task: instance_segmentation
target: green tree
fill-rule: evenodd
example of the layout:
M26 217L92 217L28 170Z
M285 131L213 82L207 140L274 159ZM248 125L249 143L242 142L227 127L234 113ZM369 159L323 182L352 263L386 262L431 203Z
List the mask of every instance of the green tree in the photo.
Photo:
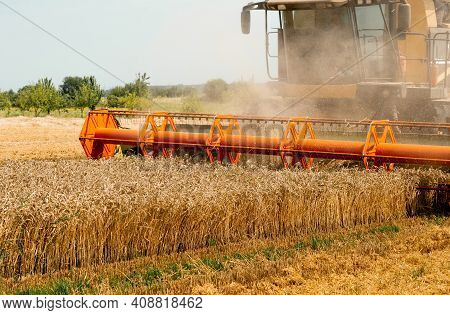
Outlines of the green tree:
M83 78L83 81L76 91L74 96L73 103L73 107L80 109L82 114L83 109L87 107L91 110L94 110L101 100L103 93L100 86L96 81L95 77L91 76L92 77L87 77Z
M129 92L122 86L117 86L108 91L107 96L107 101L108 107L115 108L125 107L123 105L122 99L127 96Z
M151 106L151 102L149 99L141 97L136 96L134 93L129 93L125 96L120 96L120 97L113 95L108 95L107 100L108 107L114 108L137 109L142 109L147 108L147 109Z
M129 109L135 109L139 107L139 97L134 94L135 93L131 93L121 99L121 107Z
M108 96L123 97L125 96L130 92L125 89L126 88L122 86L118 86L113 88L109 91Z
M142 73L144 74L139 73L135 81L131 83L126 84L125 87L127 94L133 94L137 96L138 97L149 98L151 94L150 91L150 85L149 81L151 77L146 74L148 73Z
M64 100L59 92L55 87L51 79L44 78L38 81L38 83L34 85L26 86L24 88L20 89L17 95L17 104L20 109L30 111L37 117L40 114L44 112L48 114L52 111L62 109L65 105Z
M8 95L10 101L11 101L13 107L14 107L17 95L16 94L11 88L8 92L4 92Z
M151 92L149 81L150 77L145 73L142 74L138 73L136 80L130 83L125 84L125 86L119 86L115 87L108 92L108 95L112 95L118 97L125 97L129 95L129 94L133 94L138 97L146 98L150 98Z
M82 77L74 76L70 76L64 78L62 83L59 88L62 95L68 99L73 101L75 98L77 93L80 89L82 85L86 82L86 79Z
M33 86L34 85L26 85L22 87L17 91L17 93L15 103L15 107L16 107L22 111L26 111L29 110L30 105L31 101L31 97Z
M120 104L120 97L113 95L108 95L107 98L107 106L110 108L117 108L121 107Z
M6 115L9 116L10 111L13 106L12 100L11 100L9 92L1 92L0 90L0 110L6 111Z
M150 77L145 73L141 74L139 73L135 81L125 84L125 86L117 86L112 89L108 91L107 96L108 107L134 109L138 108L142 105L149 105L150 102L151 92L149 81Z
M228 88L228 85L224 80L220 79L214 79L216 80L211 80L206 83L204 88L204 92L207 98L212 101L222 101L226 92Z
M103 93L100 86L97 82L94 76L79 77L75 76L73 77L68 77L64 78L62 85L60 85L60 91L62 95L63 95L67 102L68 106L79 109L83 113L84 108L88 108L92 110L98 105L101 100Z

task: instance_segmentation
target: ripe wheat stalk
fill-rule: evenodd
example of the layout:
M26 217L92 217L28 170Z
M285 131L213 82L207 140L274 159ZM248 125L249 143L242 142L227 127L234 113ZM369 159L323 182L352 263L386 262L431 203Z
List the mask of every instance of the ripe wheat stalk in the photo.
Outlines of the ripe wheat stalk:
M34 161L22 162L8 161L0 165L0 273L6 277L45 273L97 264L128 260L133 258L194 249L208 245L212 241L221 244L252 238L271 238L296 235L307 232L320 232L400 218L415 210L417 198L416 187L420 181L433 182L447 178L448 174L431 170L418 171L402 170L390 173L357 170L297 171L277 171L264 168L225 167L216 165L194 164L181 160L160 160L127 158L108 161Z

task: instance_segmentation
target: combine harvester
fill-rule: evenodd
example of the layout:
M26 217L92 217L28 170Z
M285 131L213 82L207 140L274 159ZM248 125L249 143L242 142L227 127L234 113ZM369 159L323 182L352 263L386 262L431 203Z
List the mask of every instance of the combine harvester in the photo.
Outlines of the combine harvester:
M264 10L266 15L266 55L268 74L274 83L281 97L297 99L297 106L305 100L313 100L320 106L339 108L343 105L375 108L374 120L354 120L291 118L179 113L154 113L103 109L90 112L82 129L80 140L87 157L91 159L106 159L126 150L143 156L172 156L177 150L203 152L211 162L226 162L237 165L243 155L257 155L278 156L285 167L300 166L305 169L312 168L314 159L360 161L366 169L381 168L392 170L394 163L409 165L433 165L448 169L450 165L450 134L448 88L447 84L450 35L448 25L438 20L433 0L388 1L382 0L268 0L245 5L242 14L242 32L247 35L250 31L251 10ZM274 77L271 70L271 44L269 39L276 35L278 76ZM269 30L269 15L273 11L278 21L276 31ZM444 183L438 188L448 196L448 184ZM337 137L331 132L337 130L344 133ZM431 122L411 122L398 120L423 120Z

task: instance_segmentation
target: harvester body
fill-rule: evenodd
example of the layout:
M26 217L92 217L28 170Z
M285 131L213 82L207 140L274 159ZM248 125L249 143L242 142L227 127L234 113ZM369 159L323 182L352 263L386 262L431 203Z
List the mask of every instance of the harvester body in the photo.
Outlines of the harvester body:
M437 19L443 8L435 7L433 0L405 0L397 1L375 0L269 0L251 3L243 8L242 19L242 29L244 33L250 33L250 12L254 10L265 10L266 30L266 56L268 76L274 80L279 94L286 97L315 100L319 105L334 106L340 102L366 107L370 107L375 117L384 119L446 122L450 116L448 94L448 69L450 34L449 25Z

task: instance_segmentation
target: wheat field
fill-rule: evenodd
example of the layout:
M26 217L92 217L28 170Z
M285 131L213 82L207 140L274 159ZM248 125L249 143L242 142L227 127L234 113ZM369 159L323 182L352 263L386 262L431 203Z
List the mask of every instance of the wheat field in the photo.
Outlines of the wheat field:
M279 171L259 168L226 167L217 165L197 164L178 159L173 160L126 158L106 161L10 161L0 164L0 202L3 206L0 219L0 268L4 276L18 276L51 272L98 264L115 262L200 248L212 242L224 244L257 238L273 238L328 231L402 218L416 209L416 187L421 179L428 178L434 180L447 175L436 171L365 172L361 170L311 171Z
M450 222L446 216L409 216L420 208L432 205L432 195L418 196L416 185L430 185L449 179L449 173L431 169L367 172L360 169L349 169L338 165L318 166L314 171L277 170L249 165L245 167L229 167L192 162L180 159L162 160L131 158L96 161L86 161L77 138L83 122L79 119L31 118L19 117L0 120L0 293L9 294L372 294L448 294L450 290Z

